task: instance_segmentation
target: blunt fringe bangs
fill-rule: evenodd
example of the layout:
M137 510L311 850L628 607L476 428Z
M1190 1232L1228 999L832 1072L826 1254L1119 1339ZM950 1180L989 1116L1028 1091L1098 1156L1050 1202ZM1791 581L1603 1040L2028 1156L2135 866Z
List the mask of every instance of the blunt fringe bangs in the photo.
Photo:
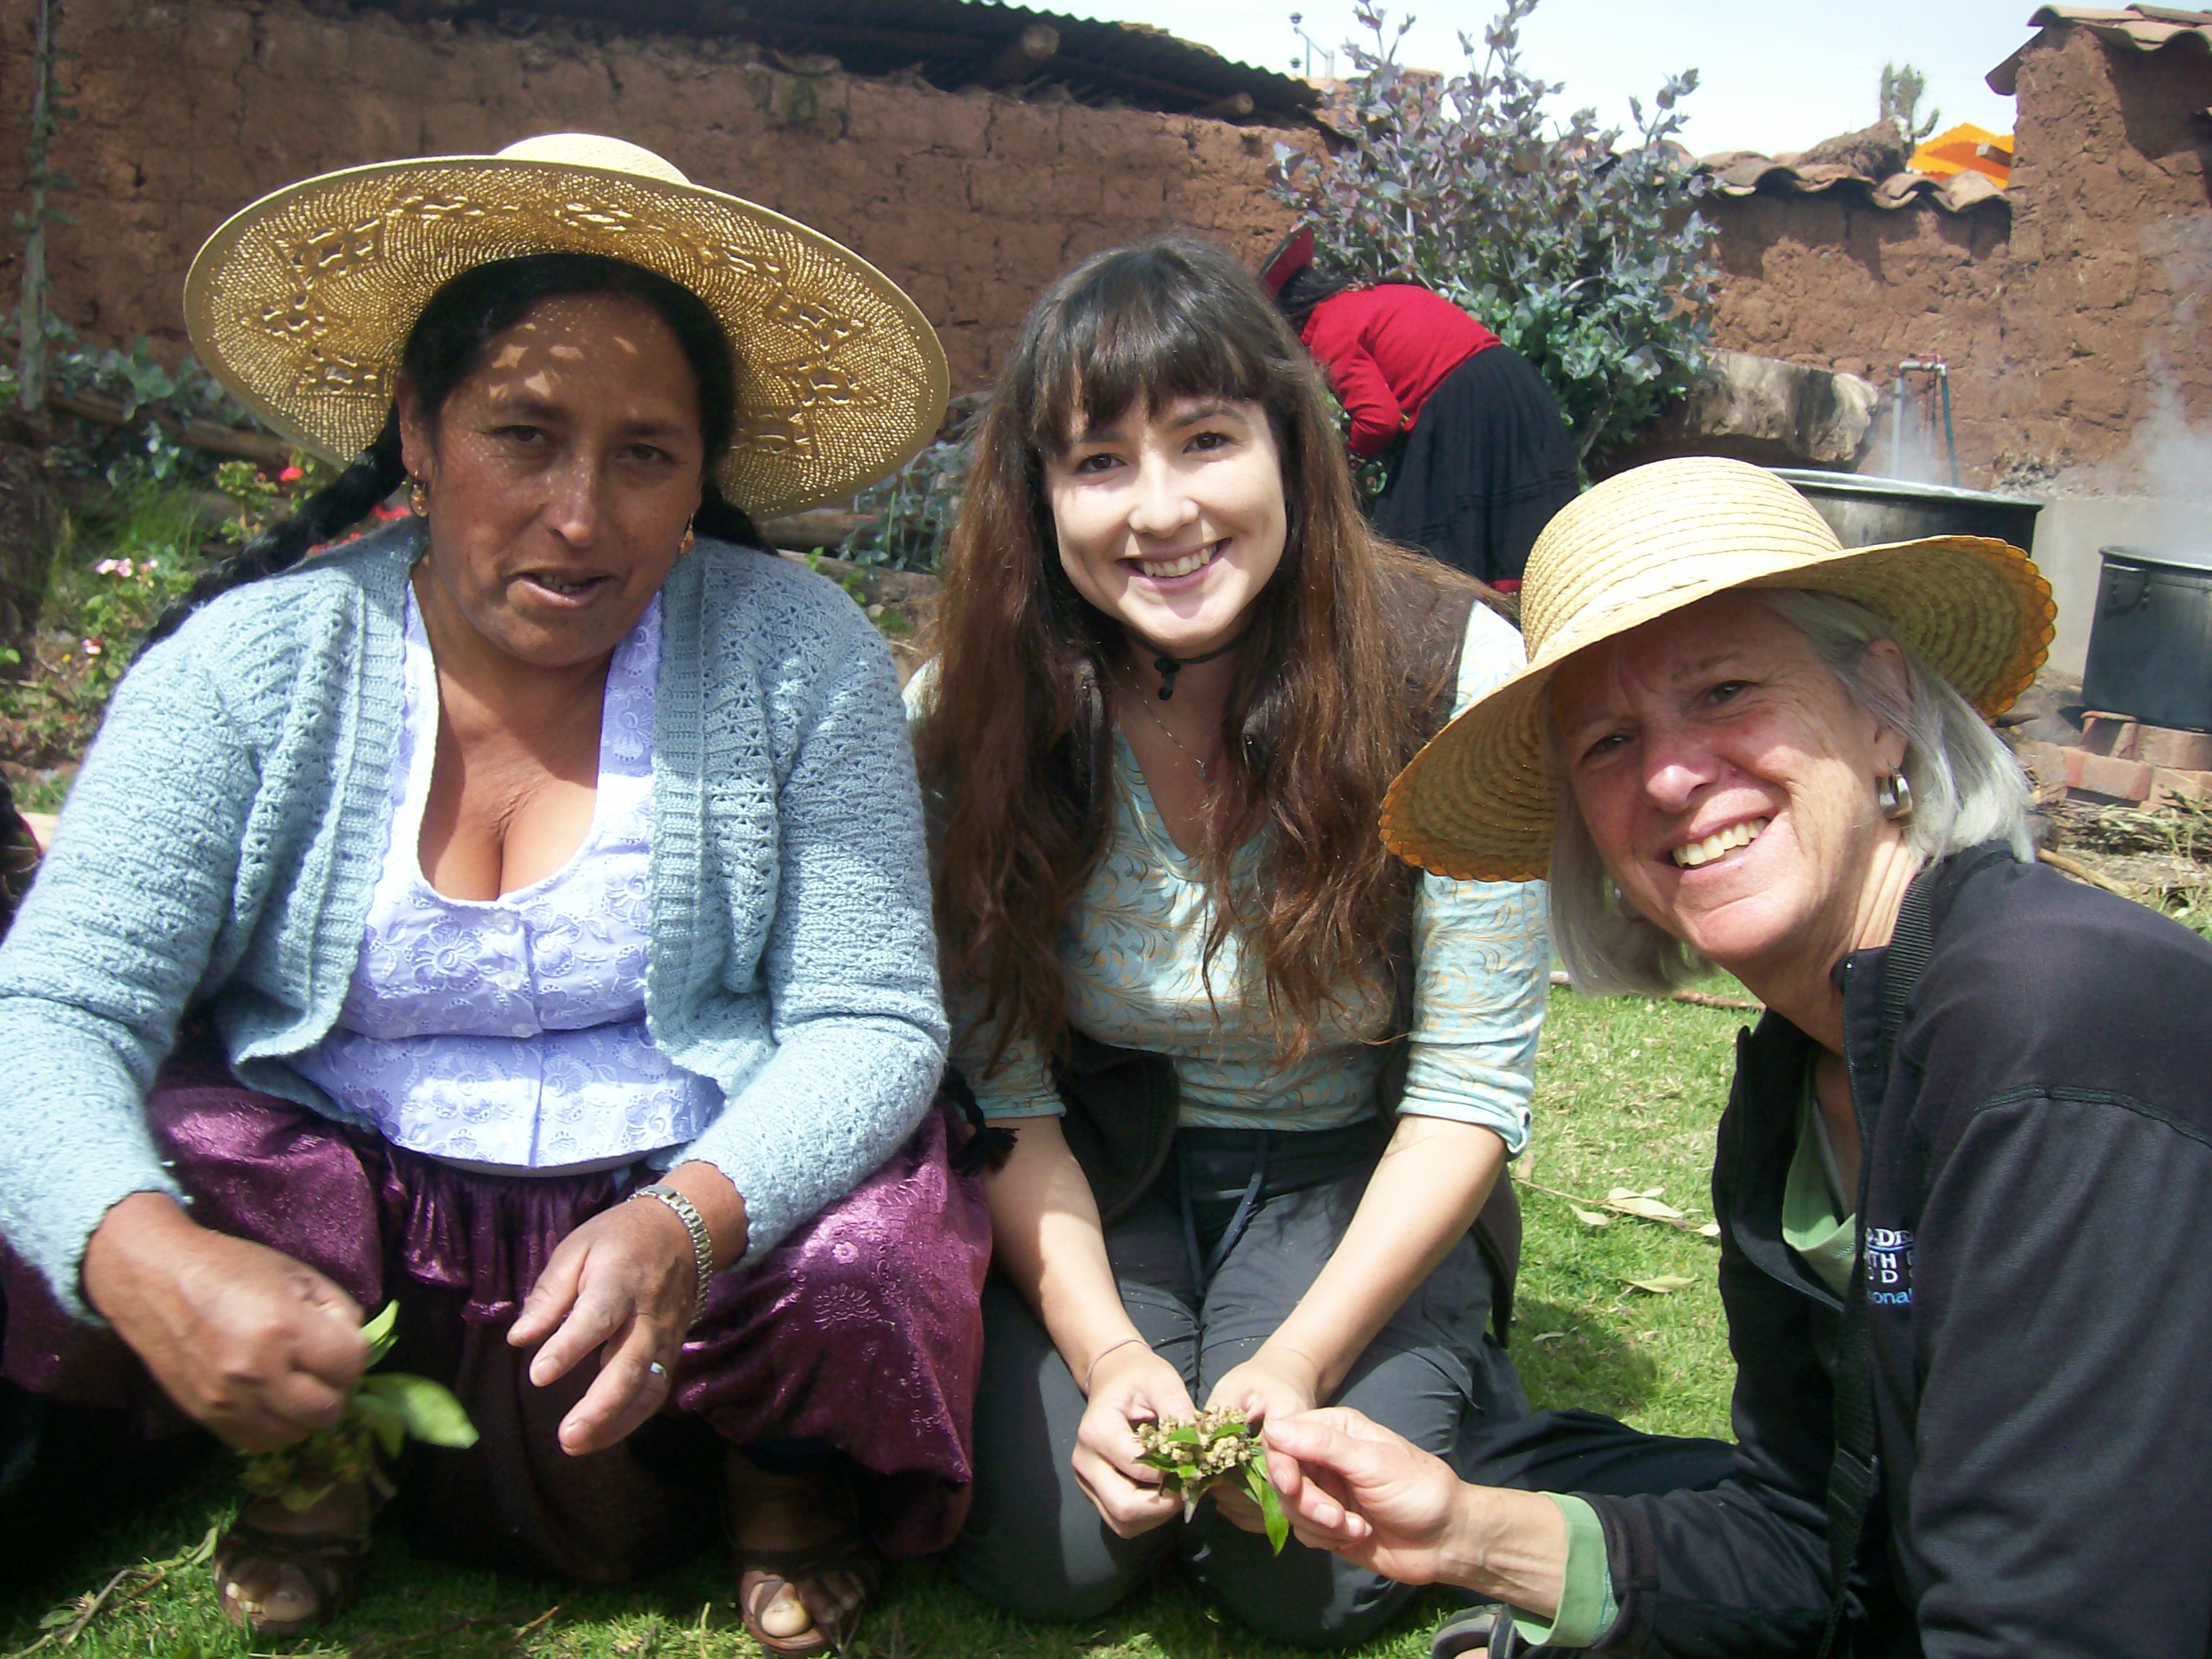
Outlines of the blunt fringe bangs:
M2023 862L2033 857L2027 824L2031 791L2012 753L1960 694L1869 609L1836 594L1779 588L1757 596L1777 617L1802 635L1853 701L1908 740L1903 770L1911 787L1914 811L1905 823L1906 845L1925 863L1990 841L2003 841ZM1550 872L1555 945L1577 988L1588 994L1665 994L1712 970L1703 957L1615 901L1603 862L1570 793L1564 791L1554 830ZM1887 678L1866 672L1865 647L1878 639L1898 644L1905 659L1906 684L1901 699Z
M1168 240L1121 251L1084 268L1091 279L1066 289L1050 330L1039 332L1024 436L1041 455L1062 453L1079 431L1110 423L1132 409L1195 398L1270 404L1271 384L1291 367L1274 341L1252 325L1255 319L1240 316L1234 288L1202 279L1223 256L1195 245Z

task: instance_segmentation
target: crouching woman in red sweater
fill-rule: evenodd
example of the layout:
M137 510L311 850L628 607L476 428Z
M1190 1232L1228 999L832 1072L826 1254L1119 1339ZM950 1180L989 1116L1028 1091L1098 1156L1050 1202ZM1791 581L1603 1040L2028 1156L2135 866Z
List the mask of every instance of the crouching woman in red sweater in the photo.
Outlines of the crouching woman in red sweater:
M1363 459L1381 456L1404 438L1373 514L1375 530L1394 542L1420 550L1506 592L1517 590L1530 548L1544 526L1577 492L1579 459L1570 428L1552 392L1529 362L1450 301L1428 289L1408 283L1359 284L1316 265L1311 229L1300 229L1272 256L1260 275L1320 366L1352 422L1350 448Z

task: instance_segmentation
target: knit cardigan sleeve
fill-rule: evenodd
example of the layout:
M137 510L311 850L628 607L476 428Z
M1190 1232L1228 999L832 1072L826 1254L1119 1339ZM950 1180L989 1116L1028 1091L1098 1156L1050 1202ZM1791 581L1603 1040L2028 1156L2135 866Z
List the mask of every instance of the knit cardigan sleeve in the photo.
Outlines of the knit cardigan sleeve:
M728 1099L717 1120L676 1158L707 1160L728 1175L747 1206L749 1266L817 1212L848 1194L908 1139L928 1108L941 1075L947 1039L931 914L920 795L895 676L883 640L854 603L830 583L784 560L705 546L671 579L664 644L655 814L656 904L704 906L690 927L655 927L656 940L684 940L653 964L655 1038L679 1063L718 1080ZM696 711L684 705L693 580L711 685ZM682 776L683 728L697 720L707 797L698 811Z
M151 1141L141 1104L233 905L239 860L256 790L256 760L201 664L179 648L152 653L120 685L65 805L62 828L0 955L0 1055L6 1056L0 1096L0 1233L16 1254L41 1272L69 1311L84 1316L78 1278L84 1249L109 1208L142 1190L183 1196Z

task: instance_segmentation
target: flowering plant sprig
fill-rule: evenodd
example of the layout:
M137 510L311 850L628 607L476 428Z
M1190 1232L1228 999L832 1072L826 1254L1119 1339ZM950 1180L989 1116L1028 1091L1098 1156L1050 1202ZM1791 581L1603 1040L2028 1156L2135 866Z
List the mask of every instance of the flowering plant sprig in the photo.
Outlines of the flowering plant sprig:
M1136 1425L1135 1431L1143 1450L1137 1462L1162 1474L1162 1487L1181 1498L1188 1522L1204 1492L1220 1480L1238 1480L1260 1509L1273 1552L1280 1553L1290 1534L1287 1520L1267 1472L1264 1447L1243 1413L1223 1407L1201 1411L1195 1418Z
M397 1456L409 1437L457 1449L474 1445L479 1436L461 1404L447 1389L428 1377L404 1373L365 1375L355 1383L339 1421L293 1445L247 1456L241 1483L253 1495L274 1497L295 1514L311 1509L340 1485L366 1485L380 1498L388 1498L393 1491L380 1462ZM373 1367L388 1353L396 1339L398 1304L395 1300L363 1327Z

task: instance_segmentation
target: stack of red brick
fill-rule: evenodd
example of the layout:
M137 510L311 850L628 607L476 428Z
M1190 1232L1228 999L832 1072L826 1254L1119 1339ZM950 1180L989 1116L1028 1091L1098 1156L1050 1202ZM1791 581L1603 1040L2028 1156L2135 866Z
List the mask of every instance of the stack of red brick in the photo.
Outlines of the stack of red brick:
M2133 804L2154 810L2179 802L2212 806L2212 733L2148 726L2121 714L2086 714L2078 745L2025 741L2018 745L2019 757L2042 790L2105 801Z

